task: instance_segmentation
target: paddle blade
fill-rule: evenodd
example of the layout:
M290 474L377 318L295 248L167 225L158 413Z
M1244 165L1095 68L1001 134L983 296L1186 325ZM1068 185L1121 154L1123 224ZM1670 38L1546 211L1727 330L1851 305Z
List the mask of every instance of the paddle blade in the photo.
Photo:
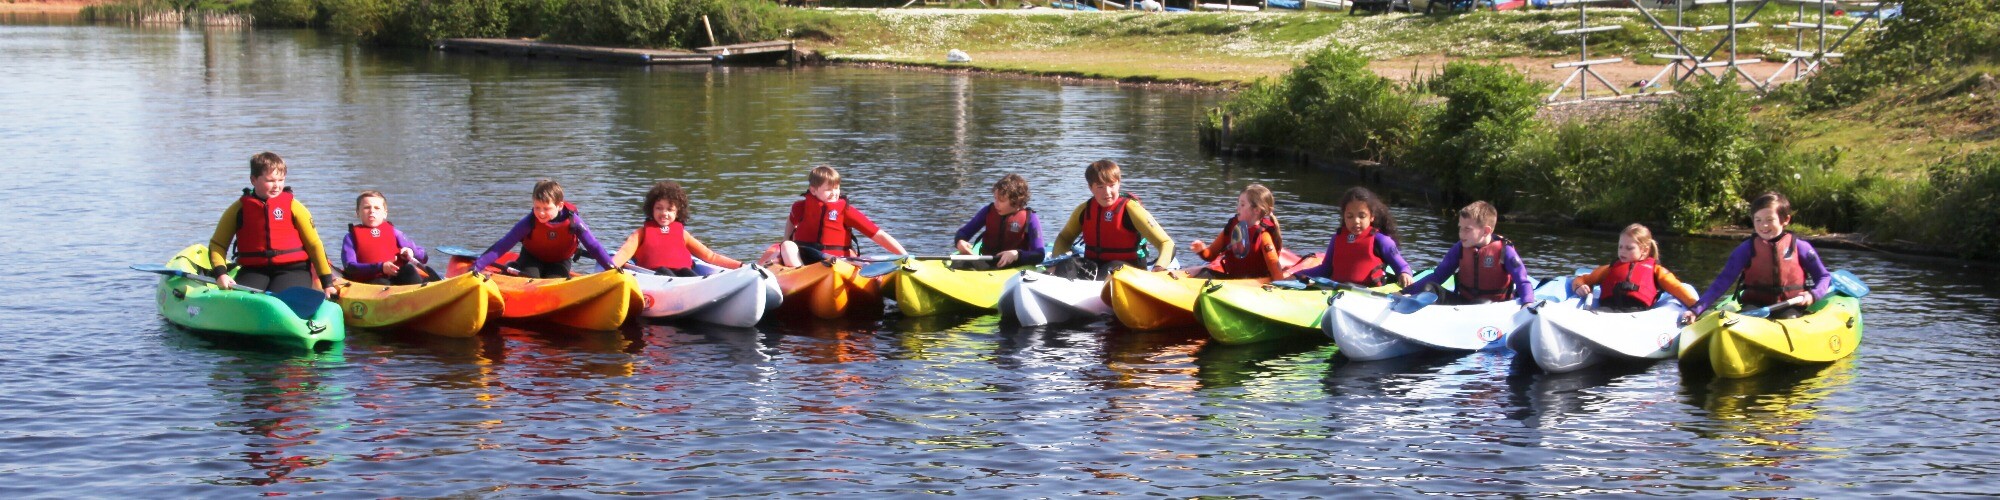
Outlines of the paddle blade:
M309 319L315 316L325 301L325 296L322 291L311 287L300 286L269 293L284 304L301 319Z
M1392 297L1396 297L1392 306L1393 311L1403 314L1410 314L1429 306L1438 300L1438 296L1434 293L1426 291L1415 295L1390 294Z
M911 257L909 255L895 254L869 254L856 257L852 260L867 262L897 262Z
M643 268L631 263L627 263L622 268L627 271L642 275L656 275L659 274L652 270Z
M129 267L134 270L139 271L172 276L180 276L186 273L181 270L168 267L162 264L134 264Z
M1773 306L1768 306L1744 311L1740 311L1737 315L1757 318L1767 318L1772 311Z
M900 261L883 261L872 263L862 267L859 271L860 276L866 278L873 278L891 274L897 271L902 265Z
M1326 289L1331 289L1338 288L1341 284L1327 278L1317 277L1311 277L1311 284L1318 287Z
M482 252L476 251L465 247L452 245L447 245L434 248L439 252L452 256L472 258L476 259L482 255Z
M1856 276L1846 270L1838 270L1831 273L1832 284L1835 291L1857 298L1866 297L1870 292L1869 287Z
M1278 280L1270 283L1269 286L1280 289L1293 290L1303 290L1307 288L1306 284L1298 281L1286 280Z

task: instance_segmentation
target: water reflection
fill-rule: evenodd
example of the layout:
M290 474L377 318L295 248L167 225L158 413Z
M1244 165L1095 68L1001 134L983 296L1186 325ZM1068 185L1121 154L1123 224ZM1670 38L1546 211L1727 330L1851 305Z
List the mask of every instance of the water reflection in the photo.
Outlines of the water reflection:
M1815 422L1826 409L1825 400L1842 392L1853 380L1854 358L1850 357L1823 367L1797 367L1763 376L1735 379L1716 377L1688 377L1683 379L1683 397L1692 407L1691 415L1700 418L1678 423L1676 427L1706 440L1738 441L1742 445L1725 447L1716 458L1721 466L1785 467L1793 462L1844 458L1850 454L1845 447L1833 445L1824 427Z
M298 357L278 358L251 353L218 365L209 385L223 400L234 400L242 407L224 416L236 418L215 422L215 427L245 436L244 450L231 453L250 467L240 475L201 478L206 484L264 486L280 483L315 481L308 472L336 458L308 450L327 433L330 418L319 413L346 391L321 375L323 367L345 363L339 350Z

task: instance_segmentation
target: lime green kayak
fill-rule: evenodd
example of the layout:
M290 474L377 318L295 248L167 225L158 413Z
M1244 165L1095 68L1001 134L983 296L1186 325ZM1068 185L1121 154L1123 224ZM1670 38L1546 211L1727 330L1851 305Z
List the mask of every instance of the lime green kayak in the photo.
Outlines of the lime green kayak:
M983 271L951 269L945 260L912 260L901 267L894 276L894 297L901 312L907 316L926 316L950 313L989 314L997 311L1000 296L1007 281L1022 269Z
M1205 288L1197 299L1196 312L1211 337L1220 343L1238 345L1294 338L1325 338L1321 331L1321 322L1334 290L1297 290L1268 286L1216 283ZM1401 290L1400 285L1391 284L1371 289L1387 293Z
M344 316L340 306L330 301L323 303L310 318L302 318L280 300L267 294L236 290L227 290L189 278L163 276L156 291L159 313L173 324L193 330L220 333L277 345L301 347L309 350L324 342L342 342L345 338ZM198 244L181 251L167 262L167 267L191 273L206 269L210 261L207 246Z

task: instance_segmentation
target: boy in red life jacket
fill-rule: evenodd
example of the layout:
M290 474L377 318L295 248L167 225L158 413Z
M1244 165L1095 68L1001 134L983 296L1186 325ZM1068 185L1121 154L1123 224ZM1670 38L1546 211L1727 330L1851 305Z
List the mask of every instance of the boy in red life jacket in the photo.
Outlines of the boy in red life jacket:
M1787 304L1791 307L1773 307L1771 319L1795 318L1803 314L1805 307L1826 296L1831 286L1828 272L1813 246L1785 229L1793 218L1788 198L1778 192L1767 192L1751 201L1753 235L1732 251L1721 272L1683 319L1689 321L1713 306L1718 299L1733 286L1737 288L1739 304L1746 309Z
M357 195L356 214L361 223L350 226L342 244L343 276L351 281L383 285L409 285L435 281L437 273L427 268L419 269L427 264L427 251L387 220L386 197L378 191L366 190Z
M316 275L323 293L331 299L338 293L332 285L333 275L310 215L302 203L294 199L290 188L286 187L287 168L282 158L273 153L263 152L250 159L251 188L244 189L241 197L224 212L209 242L210 260L206 274L216 278L224 289L240 285L274 291L303 286L312 287ZM230 267L226 257L233 244L237 267L234 276L228 274Z
M1070 248L1080 237L1085 248L1083 255L1065 261L1050 269L1050 274L1066 278L1098 280L1108 275L1120 265L1144 265L1141 247L1145 241L1153 242L1161 253L1152 260L1157 263L1172 262L1175 243L1150 215L1135 196L1120 193L1122 168L1109 159L1092 162L1083 173L1093 197L1078 206L1069 217L1054 242L1056 248Z
M841 194L841 178L839 173L830 166L821 165L813 168L809 174L809 189L800 200L793 204L784 229L786 236L778 245L778 258L784 266L793 267L822 262L830 258L857 257L855 233L865 236L890 253L901 255L907 253L903 246L887 232L882 230Z
M1040 232L1040 222L1037 213L1027 206L1030 200L1029 188L1024 178L1010 172L993 185L993 202L978 210L970 220L955 233L955 245L959 253L967 255L978 254L994 256L991 262L962 262L960 268L986 270L1001 269L1040 264L1046 256ZM975 251L973 243L975 237L979 238L979 248Z
M1368 287L1381 286L1393 281L1407 287L1412 279L1410 267L1403 257L1395 240L1396 226L1393 216L1384 202L1370 190L1357 186L1346 191L1340 201L1342 226L1328 242L1322 262L1316 266L1299 271L1292 277L1303 280L1314 277Z
M1673 273L1658 264L1658 247L1648 227L1635 223L1622 230L1618 245L1617 262L1599 267L1587 275L1578 277L1572 281L1572 292L1579 297L1588 295L1592 286L1601 286L1597 310L1610 312L1635 312L1651 309L1656 303L1659 292L1665 291L1687 306L1695 306L1697 297Z
M1191 242L1190 249L1204 262L1220 259L1222 271L1216 272L1206 266L1192 274L1196 278L1237 279L1253 278L1265 282L1284 277L1283 265L1278 261L1282 239L1278 224L1274 216L1274 197L1267 187L1253 182L1239 194L1235 214L1227 222L1214 242L1209 244L1199 240Z
M642 205L646 218L644 224L629 237L612 258L614 267L621 267L628 261L640 267L663 275L687 277L698 276L694 268L695 259L728 269L738 269L742 264L738 261L713 252L687 230L684 224L689 220L688 197L682 186L672 181L659 181L649 190Z
M562 187L554 180L543 180L536 184L532 192L531 213L516 223L507 234L493 245L476 260L473 269L482 270L493 264L506 252L519 244L523 250L510 266L519 271L521 276L531 278L558 278L570 276L570 261L575 257L580 243L604 271L614 269L612 256L606 252L582 218L576 206L565 201Z
M1437 287L1448 277L1456 277L1453 293L1440 292L1439 304L1452 305L1478 304L1509 300L1525 305L1533 299L1532 283L1515 249L1508 240L1494 233L1498 210L1487 202L1477 201L1458 211L1459 239L1445 254L1433 273L1405 288L1402 293L1411 294Z

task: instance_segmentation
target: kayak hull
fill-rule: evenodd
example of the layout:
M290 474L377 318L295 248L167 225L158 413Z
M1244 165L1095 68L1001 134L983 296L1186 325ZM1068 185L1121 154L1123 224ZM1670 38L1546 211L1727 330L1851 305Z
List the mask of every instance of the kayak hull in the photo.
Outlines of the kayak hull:
M792 317L815 317L821 319L836 319L854 315L866 315L879 314L884 306L884 285L889 277L864 278L859 275L859 268L845 261L831 260L794 268L780 269L775 272L777 284L783 295L780 313Z
M1195 326L1201 324L1194 312L1197 300L1207 280L1194 278L1177 273L1147 271L1136 266L1123 266L1113 272L1105 282L1105 296L1113 314L1121 324L1136 330L1149 330ZM1255 283L1255 280L1215 280L1219 282Z
M504 309L504 300L497 286L488 279L472 274L465 274L439 281L420 285L388 286L349 282L341 283L337 300L344 312L347 324L363 328L407 330L448 337L472 337Z
M686 319L733 327L749 327L759 322L770 309L766 304L772 295L764 282L771 276L767 270L753 265L696 277L679 277L628 272L641 292L640 316L648 318L671 319Z
M955 313L983 314L997 312L1001 294L1007 281L1019 272L1018 270L994 270L986 271L953 269L943 260L918 260L906 263L894 275L894 294L899 311L906 316L916 317Z
M1680 353L1683 362L1706 362L1718 376L1729 378L1751 377L1780 366L1791 365L1813 365L1829 363L1852 355L1862 341L1863 325L1859 299L1839 294L1834 294L1812 305L1806 314L1798 318L1773 320L1739 315L1734 312L1733 304L1724 304L1683 331L1682 342L1686 343Z
M1676 324L1686 308L1669 296L1652 309L1629 313L1601 312L1582 308L1579 300L1573 299L1545 305L1536 311L1528 332L1528 349L1537 365L1547 372L1560 373L1575 371L1605 363L1622 363L1655 361L1676 356L1680 327Z
M302 318L278 299L266 294L224 289L187 278L163 276L156 288L157 312L171 323L187 329L216 333L258 342L310 350L323 343L336 343L345 341L345 323L340 307L332 302L323 303L310 317ZM166 263L168 267L191 273L207 268L210 256L206 245L197 244L180 251Z
M1110 306L1101 298L1105 282L1101 281L1068 279L1033 271L1021 271L1009 279L1003 288L1000 300L1000 309L1003 320L1026 326L1039 326L1093 318L1111 313Z
M1379 360L1432 351L1469 352L1493 348L1505 348L1505 338L1526 327L1531 315L1514 302L1508 301L1476 305L1448 306L1432 305L1408 314L1392 311L1392 299L1376 294L1344 290L1335 295L1322 323L1322 331L1334 340L1342 355L1357 361Z
M500 291L505 304L502 316L509 319L545 321L582 330L600 331L615 330L625 322L634 306L643 302L643 296L630 276L618 271L603 271L597 273L567 278L528 278L500 275L488 275Z
M1217 283L1205 288L1197 299L1196 312L1211 338L1221 343L1235 345L1314 338L1318 334L1327 303L1334 292L1329 290L1293 290L1261 286L1232 285Z

